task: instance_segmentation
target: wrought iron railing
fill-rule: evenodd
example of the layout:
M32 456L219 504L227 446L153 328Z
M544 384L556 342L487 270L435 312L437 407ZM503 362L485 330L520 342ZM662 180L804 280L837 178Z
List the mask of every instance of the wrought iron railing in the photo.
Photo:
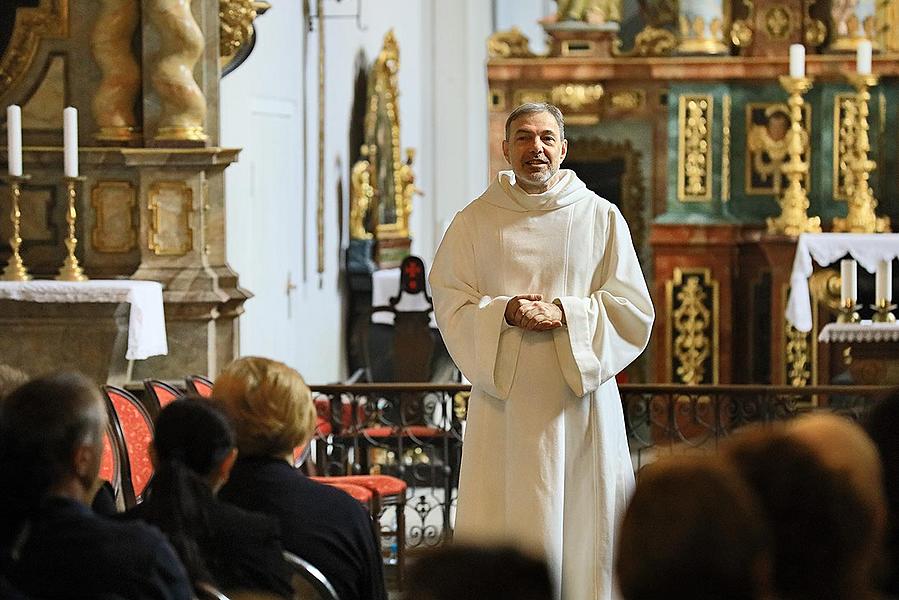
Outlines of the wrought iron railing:
M321 422L310 458L318 474L331 475L376 473L396 475L408 484L405 511L408 548L441 544L451 533L456 500L469 386L416 384L366 384L313 386ZM719 442L743 425L787 420L813 410L831 410L856 419L890 388L870 386L823 386L798 388L786 386L730 385L705 386L624 384L620 386L626 430L636 471L659 455L683 451L716 449ZM386 508L381 519L396 519Z

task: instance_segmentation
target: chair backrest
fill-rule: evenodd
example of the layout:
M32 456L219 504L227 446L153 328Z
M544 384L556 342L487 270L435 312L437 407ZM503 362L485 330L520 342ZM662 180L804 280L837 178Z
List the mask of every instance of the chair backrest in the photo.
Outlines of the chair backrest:
M185 378L185 381L188 391L204 397L211 397L213 388L213 381L206 377L201 375L192 375Z
M122 484L122 457L120 445L116 441L115 426L111 415L105 432L103 438L103 447L99 475L100 478L107 481L112 485L115 497L118 497L121 492Z
M210 584L205 582L196 582L194 585L195 593L197 600L229 600L229 598L216 588Z
M340 600L333 586L319 569L307 561L285 550L283 554L294 575L293 580L294 588L298 598L326 600ZM315 595L309 595L311 590Z
M153 473L153 469L149 452L153 436L153 422L147 410L135 396L126 390L110 385L103 385L103 391L115 420L117 432L122 448L123 457L127 457L127 462L122 459L122 488L124 492L126 507L140 502Z
M144 379L144 386L148 397L153 404L155 409L155 414L158 415L159 411L173 401L184 395L181 391L169 384L160 380L154 379Z

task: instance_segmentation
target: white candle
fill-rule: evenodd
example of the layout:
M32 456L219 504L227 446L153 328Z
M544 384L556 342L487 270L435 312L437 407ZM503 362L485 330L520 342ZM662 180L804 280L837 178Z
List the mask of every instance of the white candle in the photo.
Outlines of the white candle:
M886 304L890 304L892 297L892 260L883 260L878 263L876 274L876 293L875 302L879 303L882 300L886 300Z
M860 75L870 75L872 72L872 43L868 40L860 40L857 47L856 63L857 73Z
M855 305L857 297L856 261L851 259L843 259L841 262L841 305L844 306L850 302Z
M790 77L797 78L805 78L805 47L801 44L791 44L789 51L789 67Z
M11 105L7 107L7 128L8 162L8 173L12 176L22 176L23 172L22 151L21 108L17 105Z
M73 107L68 107L64 109L64 172L66 177L78 177L78 134L77 109Z

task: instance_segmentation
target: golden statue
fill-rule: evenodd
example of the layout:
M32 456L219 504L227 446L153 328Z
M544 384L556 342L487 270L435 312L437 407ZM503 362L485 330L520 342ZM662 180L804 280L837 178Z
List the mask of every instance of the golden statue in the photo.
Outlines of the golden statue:
M621 0L557 0L558 8L555 18L556 22L569 21L580 21L595 25L611 22L621 22Z
M362 145L361 150L361 157L354 165L351 172L350 224L350 239L372 239L372 234L365 227L366 220L374 194L374 188L371 183L372 177L372 165L368 158L374 156L375 146Z
M415 194L422 194L421 190L415 185L415 175L412 166L416 151L412 148L406 148L406 161L398 168L397 179L398 185L404 199L403 208L407 222L411 213L412 205L412 199Z
M762 182L772 181L774 194L779 194L782 186L782 166L789 157L789 147L792 136L789 108L784 104L780 103L769 106L765 109L766 122L762 124L755 124L750 128L747 138L747 145L751 159L752 169L759 177ZM808 133L803 129L800 134L800 141L804 150L808 148Z

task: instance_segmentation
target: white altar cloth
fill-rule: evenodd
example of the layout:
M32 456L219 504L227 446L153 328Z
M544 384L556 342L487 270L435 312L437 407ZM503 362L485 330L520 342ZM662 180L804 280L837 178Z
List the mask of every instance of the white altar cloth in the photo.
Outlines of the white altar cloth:
M869 320L864 320L859 323L830 323L823 328L818 337L819 342L849 343L870 342L899 342L899 323L875 323Z
M381 269L374 272L372 276L372 307L389 306L390 298L394 297L399 293L400 283L400 267L388 269ZM403 293L395 308L399 312L415 312L424 311L431 308L422 294L407 294ZM395 316L389 311L380 311L372 314L371 323L393 325ZM437 327L434 315L432 310L429 323L431 328ZM430 287L426 282L426 291L430 295Z
M153 281L131 280L91 280L83 282L69 282L50 280L35 280L26 282L0 281L0 298L18 301L68 303L130 303L130 310L126 358L130 360L145 359L151 356L168 354L161 283Z
M813 260L822 266L830 265L849 253L860 266L870 273L874 273L880 261L893 259L899 257L899 234L885 234L817 233L815 234L801 234L798 239L790 283L791 287L785 313L787 319L798 331L807 332L812 329L812 311L808 283L808 279L813 273Z

